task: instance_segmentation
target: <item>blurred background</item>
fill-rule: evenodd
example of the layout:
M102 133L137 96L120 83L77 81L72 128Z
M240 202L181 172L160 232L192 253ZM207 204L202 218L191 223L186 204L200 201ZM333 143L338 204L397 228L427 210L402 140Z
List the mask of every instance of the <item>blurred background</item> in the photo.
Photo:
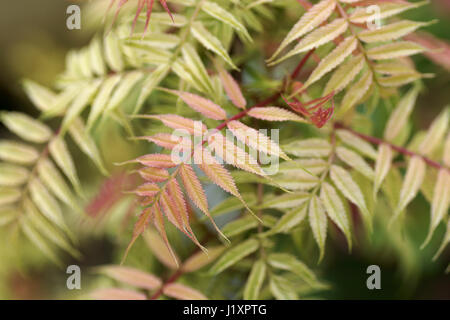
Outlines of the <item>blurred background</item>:
M332 285L332 289L319 294L317 298L350 299L450 299L450 275L444 273L450 259L449 247L437 262L430 262L445 232L442 225L429 246L423 250L418 249L427 232L429 217L429 207L420 195L413 203L406 235L393 235L381 230L370 243L363 240L352 254L348 254L344 242L335 229L327 244L326 258L318 268L321 277ZM5 110L20 110L34 115L38 114L21 90L21 80L26 77L49 87L57 75L63 71L66 52L72 48L80 47L87 43L96 30L95 24L89 23L82 10L82 30L67 30L66 25L66 9L71 4L79 4L83 1L43 0L18 0L14 1L0 1L0 109ZM4 229L0 229L0 299L64 299L74 297L75 294L66 289L66 273L49 262L31 246L20 247L24 253L19 258ZM418 70L424 73L435 73L435 78L425 80L426 91L419 98L414 121L417 128L426 128L443 107L450 103L450 45L439 51L434 51L428 56L418 56L414 57ZM76 263L84 270L91 266L116 262L121 250L115 247L114 233L106 233L89 238L81 243L83 261L66 261L68 265ZM433 0L431 5L409 12L404 16L416 20L425 21L437 18L440 22L427 28L426 32L450 43L450 0ZM382 273L382 290L368 291L366 285L366 267L372 264L380 265ZM95 284L95 276L82 271L82 290L86 291ZM315 257L304 257L310 265L315 266ZM142 260L148 259L147 248L142 248ZM0 126L0 137L4 136L7 130ZM433 38L427 37L429 43L433 43ZM305 243L305 246L314 246L314 243ZM151 263L145 260L142 265Z

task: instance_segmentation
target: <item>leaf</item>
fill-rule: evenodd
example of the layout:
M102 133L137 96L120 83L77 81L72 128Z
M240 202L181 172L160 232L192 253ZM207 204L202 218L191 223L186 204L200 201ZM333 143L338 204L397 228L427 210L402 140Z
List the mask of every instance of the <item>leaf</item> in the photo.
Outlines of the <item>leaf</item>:
M358 38L363 41L367 43L381 42L385 42L398 39L412 32L421 27L426 26L434 22L419 22L406 20L402 20L388 25L383 26L379 28L370 30L365 30L359 33L358 34Z
M51 155L59 167L64 173L68 178L78 193L81 194L81 187L76 171L75 166L72 159L65 142L61 136L56 136L49 144L49 150Z
M208 217L215 228L219 234L226 238L217 226L209 211L207 199L204 191L201 184L194 171L192 167L186 164L181 164L180 168L180 172L181 178L187 194L194 204Z
M257 250L259 246L258 240L254 239L249 239L245 241L230 249L222 255L222 256L213 266L210 270L209 273L213 275L216 275L222 272L236 263Z
M424 77L426 75L423 75L417 72L411 72L413 73L395 75L379 78L378 81L379 84L384 87L398 87L415 81Z
M186 65L190 72L190 75L195 79L201 84L205 91L211 94L214 94L214 90L212 82L210 77L203 63L196 50L193 46L187 43L182 46L182 53L183 59L186 63Z
M205 125L199 121L195 121L191 119L172 114L166 114L162 115L146 115L141 117L149 119L156 119L162 121L164 125L173 129L178 129L185 130L193 135L203 135L207 130Z
M340 146L336 148L336 153L339 158L345 163L351 167L358 171L371 180L375 179L374 178L374 173L372 169L362 157L358 154L351 150Z
M241 109L245 109L247 103L245 98L240 88L238 83L236 81L223 67L219 66L218 68L219 74L220 79L223 87L224 87L225 91L232 102L235 106ZM254 107L250 112L254 111Z
M17 208L11 207L6 207L2 206L0 209L0 226L2 227L7 225L15 221L17 218L19 214L19 210Z
M450 219L448 219L447 224L447 228L444 238L440 247L436 253L433 258L433 260L435 260L439 257L446 247L450 242ZM448 266L446 271L447 273L449 272L449 268Z
M211 263L218 258L222 254L226 247L220 246L208 248L208 255L203 252L198 252L187 259L183 264L181 268L184 272L188 273L196 271L202 268Z
M249 109L247 114L252 117L263 120L272 121L287 121L306 122L304 119L292 112L278 107L257 107Z
M133 71L128 73L121 79L110 98L106 107L105 111L110 112L118 107L122 102L130 93L134 87L144 76L143 72L137 71Z
M116 266L113 265L109 266L103 266L98 268L98 271L105 274L110 277L120 282L133 286L140 288L151 290L159 288L162 284L162 281L157 277L153 275L134 268L121 266Z
M352 241L350 225L349 219L345 209L344 204L341 199L336 190L332 185L326 182L322 183L320 198L329 218L334 222L343 233L347 240L349 251L351 251L352 245Z
M331 151L331 147L330 143L326 140L318 138L308 138L310 139L296 140L282 147L288 154L292 154L298 157L315 157L313 158L327 157Z
M29 175L29 171L25 168L20 166L9 164L4 163L0 163L0 186L8 186L12 187L21 185L27 181Z
M133 162L136 161L146 166L150 167L159 168L163 168L165 169L174 167L178 164L175 164L172 160L172 159L171 155L163 154L149 154L140 157L135 160L132 160Z
M106 108L110 99L114 89L122 78L123 77L117 74L109 77L103 82L93 102L86 126L90 129L98 118Z
M353 79L357 76L362 69L364 65L364 57L362 54L358 54L357 56L352 56L344 63L339 66L333 74L327 84L323 92L324 96L333 92L336 94L348 86Z
M348 23L345 19L337 19L326 25L322 27L316 29L309 34L300 41L291 51L281 58L271 63L271 65L279 63L297 54L308 51L330 42L346 31L348 27Z
M413 88L401 99L389 118L389 119L385 128L384 135L385 140L392 142L396 138L398 137L401 131L405 126L412 111L418 95L418 88Z
M253 266L250 273L249 277L245 286L243 296L244 300L257 300L259 297L260 291L266 275L266 263L262 260L258 260Z
M100 79L95 81L84 87L79 94L73 101L69 107L63 119L61 131L65 132L72 123L81 113L84 109L90 102L93 97L96 93L101 83Z
M103 161L101 158L100 153L92 137L88 133L81 118L76 118L72 124L69 128L69 132L71 136L80 149L92 160L97 167L105 176L108 172L104 165Z
M309 199L310 195L305 192L295 192L291 193L287 193L277 196L272 199L264 201L258 208L259 209L271 208L282 209L298 207L304 203Z
M270 61L274 60L284 48L297 39L315 28L328 19L334 10L336 5L336 0L322 0L307 11L293 27L289 32L282 42L278 48L269 60Z
M90 298L97 300L146 300L147 298L145 294L131 290L125 289L109 288L107 289L98 289L91 293L90 294Z
M223 228L223 233L228 237L233 237L243 233L246 231L250 230L257 227L259 224L257 220L256 220L251 216L246 216L232 221L226 224Z
M25 114L17 112L3 112L0 114L0 118L4 125L11 131L23 139L31 142L38 143L43 143L49 140L52 135L52 132L49 127Z
M47 88L31 80L23 80L23 86L24 90L31 101L39 110L44 111L48 109L52 104L55 98L55 94Z
M357 40L355 36L350 36L343 41L329 54L324 58L323 58L319 64L314 70L305 83L304 88L319 80L324 75L335 68L343 62L347 56L348 56L356 49L357 45Z
M5 140L0 140L0 159L10 162L21 164L29 164L33 163L38 159L39 155L37 151L32 147L25 144L13 141Z
M366 202L360 188L359 187L347 171L341 167L336 165L332 165L330 171L330 177L333 182L337 188L345 197L357 206L361 210L362 216L367 227L371 233L372 227L372 220L371 215L367 207Z
M117 72L124 70L124 64L120 48L120 44L119 40L117 36L114 32L109 32L107 36L104 39L104 43L105 57L106 61L111 69Z
M396 60L392 62L390 61L382 61L378 63L373 66L375 71L382 74L393 75L399 75L412 74L416 73L415 69L414 69L409 65L403 62L399 59Z
M41 180L52 192L57 198L70 207L77 208L79 211L79 208L75 199L69 188L57 169L49 159L43 158L37 165L37 171Z
M34 228L41 234L45 235L48 239L61 248L76 258L79 259L81 255L79 251L74 248L59 230L58 230L41 215L41 214L29 199L24 199L24 209L30 222L32 223Z
M200 113L206 117L216 120L226 120L226 112L219 106L213 102L200 96L187 92L178 91L172 90L167 91L177 95L190 107L196 111Z
M327 218L322 204L320 200L317 196L313 195L309 203L308 217L309 217L310 226L314 236L314 238L320 249L319 262L321 261L324 255L327 229Z
M310 268L300 261L294 256L290 254L284 253L271 253L268 257L268 263L273 267L277 269L289 271L299 276L303 280L310 285L317 284L317 280L315 275L310 269Z
M436 118L431 125L425 137L419 146L419 150L421 154L426 155L430 155L439 145L444 138L445 140L445 135L447 131L450 118L450 108L445 108Z
M283 214L283 216L279 219L277 223L267 234L270 235L278 233L285 233L289 231L293 228L301 223L305 219L307 212L308 207L305 200L304 204L299 205L293 208L287 212Z
M391 167L392 160L393 158L393 154L392 150L390 146L386 144L381 144L378 151L378 154L375 165L374 190L374 196L375 198L381 185L389 171Z
M20 198L22 194L20 190L21 189L9 187L0 187L0 206L2 206L13 203L20 199Z
M139 173L142 178L148 181L155 182L163 182L169 179L169 173L166 169L150 167L146 167L139 170Z
M207 300L207 299L203 294L196 290L181 284L177 283L172 283L165 285L163 288L163 293L168 296L171 297L181 300Z
M341 129L337 129L336 133L340 140L344 143L366 156L372 159L376 159L377 157L377 152L372 146L372 145L356 135L347 130Z
M286 160L291 160L281 149L278 144L262 133L255 130L256 129L251 128L236 120L227 123L228 128L238 140L244 143L250 147L256 150L278 157L280 157Z
M227 50L223 47L219 39L212 35L204 26L201 22L193 22L191 32L195 39L196 39L207 49L214 52L221 57L234 69L238 70L238 68L236 67L228 54Z
M394 215L393 220L397 218L400 213L404 210L409 203L416 195L423 181L426 171L426 165L423 159L419 156L415 156L411 158L408 166L403 183L400 193L400 198Z
M31 197L33 201L45 217L46 217L56 225L62 229L67 232L68 230L63 218L60 206L59 207L58 203L51 195L41 182L37 178L30 181L29 189L30 188Z
M421 248L425 247L431 239L432 235L439 224L444 218L448 211L450 203L450 175L446 169L440 169L438 175L436 183L434 189L433 193L433 197L431 205L431 215L429 231L427 236Z
M94 72L98 75L104 75L106 72L106 68L105 63L103 59L103 51L102 53L103 48L99 37L95 37L91 42L89 46L89 60L91 61L91 65Z
M270 278L270 290L274 297L278 300L297 300L298 296L293 287L292 283L291 283L286 279L280 276L276 275L272 275Z
M216 3L207 1L204 1L202 5L201 9L208 14L214 18L230 26L243 35L248 41L252 41L251 37L243 24L239 22L239 20L235 17L228 11L223 8Z
M161 190L159 186L157 184L153 183L146 183L140 186L133 192L140 196L145 197L152 197L158 194Z
M426 51L427 49L413 42L407 41L398 41L400 42L391 43L372 48L367 50L367 54L370 59L380 60L391 59L413 55L419 53Z
M156 86L165 78L170 69L168 64L163 64L159 66L143 80L142 87L135 107L132 114L137 114L140 110L145 102L145 101L150 95L153 91Z
M341 105L338 111L337 117L341 117L352 108L356 106L364 97L367 93L373 83L373 75L371 71L366 71L357 82L354 83L347 91L341 103Z

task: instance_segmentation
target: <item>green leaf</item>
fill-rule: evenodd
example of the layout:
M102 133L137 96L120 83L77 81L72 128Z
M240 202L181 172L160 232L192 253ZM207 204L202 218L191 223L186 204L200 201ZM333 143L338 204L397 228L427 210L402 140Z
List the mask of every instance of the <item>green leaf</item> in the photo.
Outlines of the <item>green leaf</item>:
M145 102L145 101L149 96L157 85L164 79L167 74L169 70L169 65L165 64L159 66L143 80L141 92L138 98L135 109L133 110L133 114L137 114L140 110Z
M318 284L317 278L310 268L300 261L294 256L290 254L284 253L273 253L268 256L268 263L273 267L277 269L289 271L299 276L303 280L310 285L313 286Z
M291 208L299 206L304 203L309 199L310 195L305 192L296 192L292 193L285 193L279 196L277 196L272 199L263 202L258 208L259 209L271 208L282 209Z
M298 296L291 282L281 276L275 275L271 275L270 280L270 290L274 297L278 300L297 300Z
M255 239L248 239L242 243L228 250L213 266L210 270L209 273L213 275L217 275L244 258L257 250L259 246L259 242Z
M285 213L283 215L272 229L267 232L267 235L270 235L278 233L285 233L289 231L293 228L301 223L305 219L307 212L308 207L305 203L297 206Z
M20 198L22 194L20 190L21 189L9 187L0 187L0 206L2 206L10 204L15 202L20 199Z
M259 297L260 291L266 275L266 263L262 260L258 260L253 266L248 279L245 287L243 296L244 300L257 300Z
M379 147L378 153L375 165L374 190L374 198L376 195L381 185L389 171L392 161L393 157L393 153L391 147L387 144L381 144Z
M54 92L43 86L31 80L24 80L23 85L25 92L32 102L39 110L44 111L48 109L52 104L56 96Z
M344 147L340 146L336 148L336 153L339 158L345 163L359 172L371 180L375 179L374 178L374 174L373 170L370 166L360 155L353 151Z
M39 153L32 147L25 144L13 141L5 140L0 140L0 159L9 162L20 164L30 164L35 162L39 158Z
M30 142L39 143L43 143L49 140L52 135L52 132L49 127L25 114L17 112L1 112L0 118L4 125L11 131L23 139Z
M359 152L364 155L372 159L376 159L377 157L377 152L370 143L367 142L361 138L354 134L349 131L342 129L340 129L335 132L341 141Z
M314 236L314 238L319 247L320 250L319 263L323 258L325 250L325 245L327 230L327 217L321 201L316 195L313 195L309 203L308 217L309 217L310 226Z
M20 166L9 164L4 163L0 163L0 186L12 186L12 187L21 185L27 181L29 175L29 171L25 168Z
M300 140L296 140L288 144L283 146L282 149L286 151L286 153L294 155L298 157L312 157L316 158L322 157L326 157L330 154L331 150L331 145L327 140L318 138L310 138L308 139Z

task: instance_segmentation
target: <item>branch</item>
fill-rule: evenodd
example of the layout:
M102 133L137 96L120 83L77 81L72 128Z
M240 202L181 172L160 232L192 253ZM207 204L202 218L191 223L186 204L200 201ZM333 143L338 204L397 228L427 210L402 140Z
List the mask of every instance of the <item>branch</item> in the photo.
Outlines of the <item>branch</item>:
M435 161L425 156L407 149L393 144L384 140L371 136L366 135L353 130L338 122L333 124L335 129L343 129L348 131L356 135L366 141L378 145L385 144L390 146L394 150L406 156L412 157L416 156L421 158L430 166L435 168L439 170L442 169L446 170L450 172L450 168L447 167L438 162Z

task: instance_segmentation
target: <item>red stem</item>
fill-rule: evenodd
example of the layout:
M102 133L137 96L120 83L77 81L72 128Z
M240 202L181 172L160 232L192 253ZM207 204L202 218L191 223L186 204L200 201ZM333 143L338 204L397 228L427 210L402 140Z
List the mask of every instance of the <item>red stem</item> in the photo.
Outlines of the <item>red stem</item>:
M334 123L334 128L339 129L343 129L348 131L356 135L364 140L377 145L386 144L390 146L394 150L402 154L407 156L412 157L416 156L421 158L430 166L435 168L439 170L444 169L450 172L450 168L447 167L418 153L414 152L402 147L393 144L378 138L371 136L366 135L353 130L340 123Z

